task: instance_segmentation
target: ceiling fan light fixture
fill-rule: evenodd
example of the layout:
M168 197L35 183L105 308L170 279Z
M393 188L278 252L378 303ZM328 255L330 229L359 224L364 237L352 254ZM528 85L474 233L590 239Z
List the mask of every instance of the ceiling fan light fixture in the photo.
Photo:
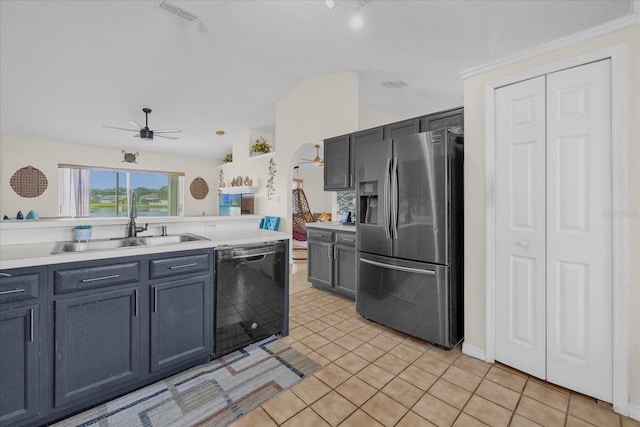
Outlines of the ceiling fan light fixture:
M153 138L154 132L151 130L147 128L144 128L140 130L140 138L144 140L153 140Z

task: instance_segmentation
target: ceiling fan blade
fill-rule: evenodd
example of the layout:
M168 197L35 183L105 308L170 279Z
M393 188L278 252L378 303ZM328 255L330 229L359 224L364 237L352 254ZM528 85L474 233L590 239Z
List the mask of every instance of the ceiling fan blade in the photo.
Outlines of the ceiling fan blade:
M164 130L156 130L152 131L156 134L161 133L174 133L181 132L181 130L177 129L166 129Z
M126 128L117 127L102 125L102 127L106 128L110 128L122 130L137 132L139 132L139 130L138 129L134 129Z
M172 136L164 135L158 135L154 130L154 135L158 137L170 139L175 140L179 139L180 138Z
M314 162L315 159L309 159L302 158L299 160L303 161L308 162Z
M138 123L134 121L128 121L128 123L137 128L140 130L141 129L143 129L143 126Z

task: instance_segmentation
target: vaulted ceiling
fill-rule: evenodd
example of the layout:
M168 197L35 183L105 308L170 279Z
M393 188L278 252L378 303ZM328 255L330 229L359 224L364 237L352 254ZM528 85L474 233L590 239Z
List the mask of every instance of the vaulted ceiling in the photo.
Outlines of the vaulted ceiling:
M160 1L116 1L4 0L0 2L0 128L2 134L222 159L233 143L247 128L274 130L276 103L291 87L304 78L333 72L356 71L360 74L360 102L402 119L463 104L463 86L459 72L632 13L631 0L519 1L336 1L336 10L330 10L323 1L169 1L198 18L192 23L159 7ZM140 141L127 132L100 126L129 127L128 119L144 124L143 107L151 107L150 128L182 128L178 141L156 138L152 141ZM358 9L364 18L364 26L356 31L349 28L349 17ZM389 89L380 83L401 80L407 86ZM217 129L226 131L224 136L216 136Z

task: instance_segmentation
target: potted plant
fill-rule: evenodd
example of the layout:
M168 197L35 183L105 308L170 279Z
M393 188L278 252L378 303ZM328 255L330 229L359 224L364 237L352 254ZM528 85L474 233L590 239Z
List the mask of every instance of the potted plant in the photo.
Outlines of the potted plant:
M227 163L231 163L233 161L233 157L232 153L227 153L223 159L223 162Z
M268 153L271 151L271 147L269 143L261 136L256 139L256 142L252 145L251 149L250 154L263 154Z

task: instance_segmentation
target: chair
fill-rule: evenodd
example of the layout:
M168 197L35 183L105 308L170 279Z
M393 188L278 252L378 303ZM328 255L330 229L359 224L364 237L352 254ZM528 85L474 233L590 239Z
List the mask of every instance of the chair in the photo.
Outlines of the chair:
M280 218L278 217L270 216L266 216L261 219L259 228L268 230L277 231L279 227Z

